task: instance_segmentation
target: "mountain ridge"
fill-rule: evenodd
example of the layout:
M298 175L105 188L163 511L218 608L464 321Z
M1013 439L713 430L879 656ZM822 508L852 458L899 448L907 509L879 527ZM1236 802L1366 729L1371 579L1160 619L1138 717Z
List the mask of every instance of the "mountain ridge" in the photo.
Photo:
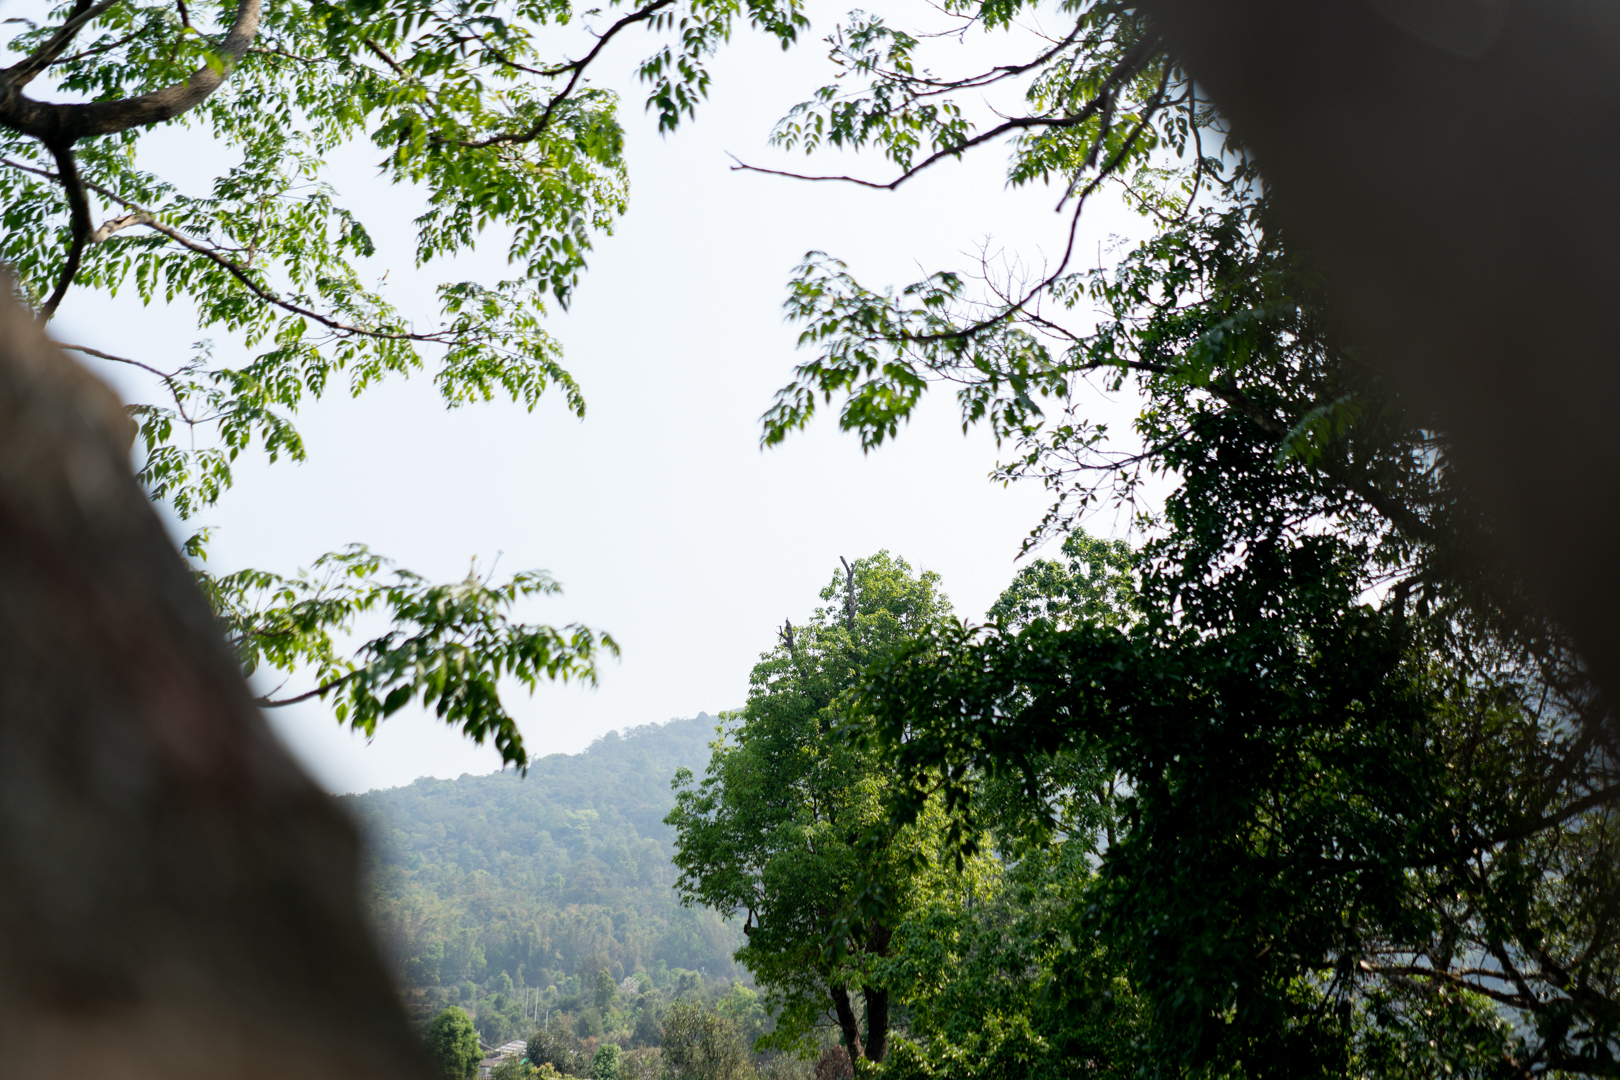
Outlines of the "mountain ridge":
M477 1013L486 1041L520 1033L532 1005L578 997L605 970L616 982L641 972L654 986L673 985L687 972L706 982L732 981L741 974L730 955L744 942L739 927L708 910L682 908L673 893L672 830L661 820L673 805L671 780L681 766L702 774L720 721L702 712L698 716L610 732L576 755L557 754L534 760L524 778L509 770L451 780L424 777L406 786L336 797L358 823L366 843L367 896L384 956L414 1014L428 1015L451 1003Z

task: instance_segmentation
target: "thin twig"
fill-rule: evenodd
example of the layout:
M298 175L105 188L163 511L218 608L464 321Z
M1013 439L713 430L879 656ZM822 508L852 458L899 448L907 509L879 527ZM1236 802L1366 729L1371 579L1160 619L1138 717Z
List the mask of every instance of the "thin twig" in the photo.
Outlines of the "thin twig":
M443 345L448 339L444 331L423 334L410 332L373 330L340 322L284 299L254 280L246 267L218 253L213 247L195 240L157 219L155 215L132 200L99 184L80 179L83 187L125 207L141 220L134 222L156 231L191 251L208 259L226 271L257 297L288 312L310 319L339 335L367 337L382 340L416 341ZM0 164L61 183L63 178L58 174L0 157ZM85 221L88 225L88 206L86 201Z
M69 63L111 51L129 43L140 35L141 31L135 31L122 37L84 49L76 53L54 59L50 66L55 66Z
M947 158L958 158L966 151L1013 131L1035 128L1061 129L1082 125L1099 111L1116 88L1140 71L1153 58L1157 39L1145 39L1120 59L1105 81L1103 91L1076 113L1066 116L1011 118L994 128L954 146L937 151L916 165L910 166L892 181L885 183L844 175L816 175L769 169L748 164L731 155L735 163L731 171L748 171L808 181L838 181L879 190L894 190L927 168ZM1143 115L1148 116L1162 104L1164 90L1169 72L1169 68L1157 94Z
M526 143L538 138L547 128L556 109L575 89L587 69L612 38L628 26L650 19L659 11L672 5L675 0L654 0L654 2L619 20L604 33L584 58L539 72L546 77L555 77L569 71L572 75L561 91L551 98L537 121L524 132L499 134L480 140L462 141L461 145L474 150L504 143Z
M195 427L199 422L187 413L179 386L174 377L175 373L166 373L159 369L142 362L86 346L61 342L57 342L58 348L79 352L109 361L133 366L153 374L163 381L175 403L178 414L188 426Z

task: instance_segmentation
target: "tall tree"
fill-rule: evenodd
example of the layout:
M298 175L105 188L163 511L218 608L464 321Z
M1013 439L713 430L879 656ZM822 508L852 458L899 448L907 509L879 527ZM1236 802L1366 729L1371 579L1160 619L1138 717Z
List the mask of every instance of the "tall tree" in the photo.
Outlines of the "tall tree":
M893 929L908 910L948 884L937 859L941 844L938 815L925 814L903 829L874 838L890 797L891 776L881 756L836 737L846 695L866 663L908 638L948 620L950 608L934 573L915 574L905 562L886 553L846 563L820 595L825 604L803 625L784 624L779 643L753 669L748 703L724 729L702 782L685 769L676 774L677 805L666 820L675 828L681 899L744 917L747 942L736 958L750 969L778 1018L772 1038L784 1049L801 1045L829 1013L853 1060L883 1061L889 1041L890 995L875 966L891 954ZM867 891L886 897L881 912L860 903Z

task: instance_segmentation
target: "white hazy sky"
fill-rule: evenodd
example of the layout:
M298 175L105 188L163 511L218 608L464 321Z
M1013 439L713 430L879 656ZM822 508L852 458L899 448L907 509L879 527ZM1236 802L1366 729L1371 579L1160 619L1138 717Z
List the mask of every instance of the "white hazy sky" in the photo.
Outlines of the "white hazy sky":
M623 644L623 661L607 661L600 688L548 687L531 698L515 688L510 700L532 755L577 751L608 730L734 707L745 699L748 673L784 618L803 619L839 561L886 548L940 574L961 615L978 617L1014 574L1019 543L1046 505L1038 487L1003 488L987 482L996 449L983 434L962 435L949 393L940 393L895 443L867 456L827 418L779 449L760 451L758 419L800 355L780 309L790 271L810 248L841 256L868 285L911 282L922 267L970 269L981 243L1037 262L1062 255L1055 190L1012 191L1004 185L1005 148L941 167L895 194L731 172L727 153L762 164L786 160L765 145L772 124L828 76L822 37L842 10L820 5L810 38L790 53L744 31L716 58L712 99L681 132L661 138L628 74L651 43L627 36L607 56L602 75L621 80L632 187L630 212L611 237L602 237L573 309L551 325L590 404L582 423L549 399L532 414L505 402L446 411L426 376L388 383L356 400L334 395L298 415L311 456L303 465L242 462L236 488L205 520L218 528L212 566L292 571L321 553L358 540L427 576L461 578L471 558L500 558L501 571L543 567L563 582L565 593L523 609L525 618L606 628ZM370 743L339 726L320 702L273 712L274 727L320 782L339 793L497 769L499 755L408 709L385 723ZM70 296L52 329L59 338L174 367L198 333L183 310L150 309L85 293ZM367 147L335 174L382 246L374 267L409 304L452 271L411 268L410 227L417 196L376 183ZM1076 260L1087 267L1106 257L1109 237L1141 233L1140 223L1114 203L1098 201L1088 213ZM151 154L170 174L210 155L201 137L174 130L153 139ZM888 176L879 158L823 155L808 167ZM498 236L465 264L491 279L505 268ZM972 51L981 63L1018 58L1014 41ZM1098 415L1127 423L1130 402L1098 402ZM109 373L128 396L151 392L119 370ZM1118 531L1110 516L1092 528Z

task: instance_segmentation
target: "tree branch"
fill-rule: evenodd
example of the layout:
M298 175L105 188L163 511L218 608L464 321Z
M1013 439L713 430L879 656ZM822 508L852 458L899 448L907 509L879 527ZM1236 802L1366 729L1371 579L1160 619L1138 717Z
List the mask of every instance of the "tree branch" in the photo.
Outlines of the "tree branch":
M557 107L573 92L587 69L612 38L630 25L650 19L659 11L672 5L675 0L653 0L653 2L616 22L599 38L596 44L582 59L544 70L541 74L552 78L571 71L569 81L547 104L538 120L524 132L498 134L479 140L464 141L460 144L472 150L507 143L526 143L538 138L548 127Z
M958 145L937 151L919 163L908 167L895 179L886 183L842 175L813 175L753 166L733 157L732 171L748 171L814 182L831 181L844 182L879 190L894 190L927 168L949 157L960 157L962 153L1013 131L1034 128L1065 128L1081 125L1109 105L1115 88L1139 72L1154 57L1157 38L1141 41L1121 59L1105 81L1103 90L1077 113L1067 116L1013 118ZM1159 90L1144 115L1150 117L1162 101L1168 70Z
M140 225L150 225L152 221L151 215L141 212L136 212L106 221L90 235L90 240L95 243L102 243L115 233L129 227Z
M1620 796L1620 785L1614 785L1591 793L1584 797L1576 800L1554 813L1545 815L1490 838L1489 843L1493 845L1527 838L1545 830L1559 825L1581 814L1616 801Z
M52 38L24 60L0 73L0 77L18 88L24 86L50 66L84 26L107 11L118 0L102 0L92 6L85 0L78 0L68 19Z
M153 374L162 380L174 400L177 411L183 421L189 425L195 425L198 421L194 420L186 411L180 391L172 373L166 373L159 369L145 363L99 350L91 347L61 342L56 342L57 346L62 349L79 352L109 361L133 366Z
M84 182L78 171L70 145L49 145L58 167L58 180L64 188L70 211L71 240L66 260L54 291L41 307L39 318L41 322L48 322L54 315L72 282L81 263L84 249L91 233L90 211Z
M253 699L261 708L275 708L293 705L322 696L341 686L361 673L365 669L356 669L336 679L329 681L321 686L290 698L280 699L273 699L267 695Z
M137 97L111 101L68 104L39 102L22 95L22 89L37 72L34 57L11 69L0 71L0 126L53 145L71 146L80 139L115 133L172 119L201 103L224 83L258 32L262 0L239 0L235 20L214 53L219 62L199 68L186 81ZM80 27L92 11L103 11L113 0L102 0L102 4L74 16L37 56L43 56L76 22ZM56 46L53 56L71 40L70 34Z
M143 225L215 263L234 277L255 296L286 311L309 319L342 336L358 336L384 340L414 341L445 345L450 339L446 332L422 333L374 330L341 322L284 299L271 290L254 280L247 267L221 254L211 246L195 240L160 220L152 213L133 201L103 186L80 178L82 186L131 211L129 215L110 221L103 226L108 235L130 225ZM63 184L62 175L0 157L0 164ZM88 203L84 221L88 225Z

